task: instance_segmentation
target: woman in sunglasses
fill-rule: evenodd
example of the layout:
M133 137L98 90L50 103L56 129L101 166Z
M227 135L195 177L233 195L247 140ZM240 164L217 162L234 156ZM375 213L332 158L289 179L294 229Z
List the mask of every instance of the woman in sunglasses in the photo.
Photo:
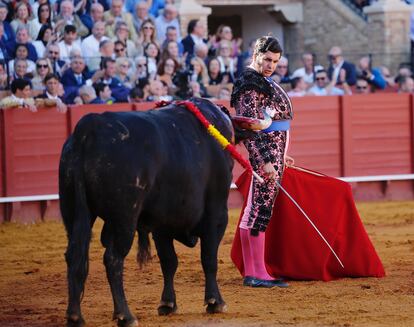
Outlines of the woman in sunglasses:
M43 82L45 78L48 74L52 73L52 66L49 60L45 58L41 58L36 61L36 69L34 73L34 76L32 80L32 89L35 91L41 91L38 93L42 93L45 89L45 86Z
M138 44L139 44L145 49L149 43L153 43L157 44L156 32L154 22L150 19L144 20L139 31L138 40Z

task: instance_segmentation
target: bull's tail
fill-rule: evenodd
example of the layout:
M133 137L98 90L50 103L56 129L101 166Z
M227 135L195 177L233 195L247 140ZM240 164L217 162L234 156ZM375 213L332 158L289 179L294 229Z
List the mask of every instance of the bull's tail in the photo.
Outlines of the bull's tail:
M146 230L138 229L138 246L137 261L138 263L140 268L142 268L144 264L145 264L151 260L151 252L150 245L149 234Z
M64 197L61 201L66 202L70 202L70 209L64 213L62 210L62 215L65 214L64 220L68 238L68 247L65 255L67 264L67 273L69 293L69 298L68 315L76 315L84 292L84 286L87 278L89 267L89 248L92 230L92 225L94 220L88 205L85 183L84 164L83 160L85 152L85 144L89 134L78 126L75 131L73 141L73 146L72 150L74 155L70 171L70 185L72 186L63 193Z

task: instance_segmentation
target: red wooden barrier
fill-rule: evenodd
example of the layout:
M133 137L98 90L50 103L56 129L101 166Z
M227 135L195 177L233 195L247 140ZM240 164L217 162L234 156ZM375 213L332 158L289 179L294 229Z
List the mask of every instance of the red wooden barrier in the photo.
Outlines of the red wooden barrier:
M372 95L343 96L343 122L344 158L344 176L355 176L385 174L403 174L412 172L412 133L410 123L410 94L376 94Z
M293 103L295 113L291 131L291 142L289 152L295 159L297 165L320 171L328 175L339 176L372 175L414 173L414 107L412 95L384 94L346 96L342 97L316 97L294 98ZM62 144L82 116L90 112L144 110L153 109L154 103L124 104L81 106L72 106L66 114L57 113L55 109L41 109L36 114L20 109L0 111L0 196L19 196L57 193L58 174L57 169ZM40 216L58 217L57 201L42 201L40 202L26 202L0 205L0 222L6 219L25 221L39 220ZM356 197L362 199L372 199L385 198L389 199L414 197L412 182L393 182L389 183L365 183L355 189ZM240 205L241 200L237 192L233 192L229 201L229 206ZM236 162L233 173L236 180L242 169ZM234 110L227 101L219 101L224 105L234 114ZM238 149L247 156L245 149L239 146Z
M294 158L297 165L310 168L332 176L341 176L341 135L340 130L341 126L340 115L340 106L339 97L330 96L328 97L320 97L314 96L312 97L293 98L292 101L294 112L290 137L290 142L288 154Z
M67 115L59 113L54 109L44 109L40 108L38 112L34 113L21 109L9 110L5 110L3 114L4 120L4 142L5 146L4 150L5 162L5 196L17 196L51 194L56 194L58 190L58 165L62 146L68 135ZM18 215L20 219L25 220L26 216L26 212L25 208L33 206L39 206L39 203L14 203L6 206L8 206L8 215L13 221L13 216ZM41 211L45 212L48 203L42 203ZM29 216L32 209L28 209Z
M4 148L4 144L3 135L4 127L3 110L0 110L0 197L6 196L5 195L4 188L5 190L4 181L4 162L5 158L4 155L5 153ZM0 204L0 223L1 223L5 220L6 214L5 210L6 206L5 204Z

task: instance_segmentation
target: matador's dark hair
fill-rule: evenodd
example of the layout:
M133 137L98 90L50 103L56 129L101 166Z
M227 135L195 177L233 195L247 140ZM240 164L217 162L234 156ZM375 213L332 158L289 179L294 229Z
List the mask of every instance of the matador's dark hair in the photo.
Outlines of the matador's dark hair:
M268 51L275 53L280 53L282 56L283 50L277 38L276 38L272 36L263 36L258 39L257 40L254 47L254 54L257 55L261 53L265 53Z

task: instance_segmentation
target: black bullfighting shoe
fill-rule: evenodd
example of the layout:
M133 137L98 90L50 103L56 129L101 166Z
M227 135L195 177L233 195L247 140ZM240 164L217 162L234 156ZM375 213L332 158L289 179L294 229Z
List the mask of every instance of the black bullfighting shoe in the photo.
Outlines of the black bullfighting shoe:
M250 276L245 276L243 280L243 286L248 286L252 287L253 285L253 280L255 280L255 278Z
M263 280L255 278L252 278L251 282L251 286L254 287L271 288L275 287L286 288L289 286L285 281L281 279L269 280Z

